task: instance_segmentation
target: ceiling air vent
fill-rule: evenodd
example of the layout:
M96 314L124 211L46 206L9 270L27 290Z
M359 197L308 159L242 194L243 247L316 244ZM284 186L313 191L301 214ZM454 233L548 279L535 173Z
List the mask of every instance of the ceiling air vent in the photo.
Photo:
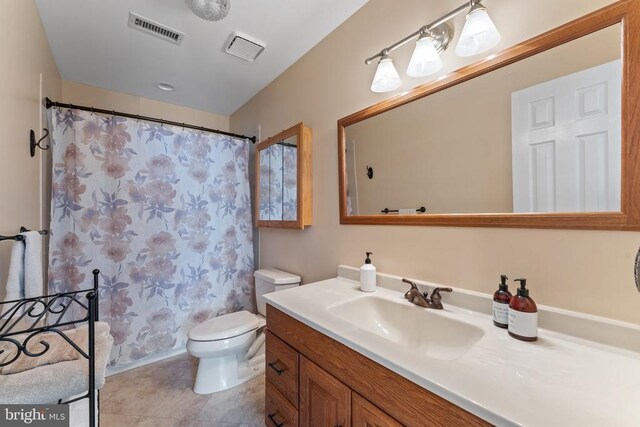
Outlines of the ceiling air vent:
M224 50L229 54L247 61L254 61L262 52L265 48L264 45L257 41L253 40L246 36L239 33L234 33L229 39Z
M157 37L164 40L171 42L177 45L181 45L184 35L184 34L149 19L143 17L132 12L129 13L129 27Z

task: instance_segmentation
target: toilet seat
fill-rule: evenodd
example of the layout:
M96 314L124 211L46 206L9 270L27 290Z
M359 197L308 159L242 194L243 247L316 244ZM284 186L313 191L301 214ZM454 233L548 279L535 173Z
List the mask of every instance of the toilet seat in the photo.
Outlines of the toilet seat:
M190 329L188 333L188 338L193 341L201 342L205 342L226 340L243 335L255 330L264 325L264 320L254 314L247 311L241 311L227 314L206 321Z

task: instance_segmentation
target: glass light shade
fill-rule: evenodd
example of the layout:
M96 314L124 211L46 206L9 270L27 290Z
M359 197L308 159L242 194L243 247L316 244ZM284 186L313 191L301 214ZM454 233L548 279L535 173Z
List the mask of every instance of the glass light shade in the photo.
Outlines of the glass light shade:
M184 0L191 11L202 19L210 21L218 21L226 17L229 13L231 0Z
M416 42L416 46L407 69L407 75L414 77L424 77L438 72L443 66L443 64L439 54L436 49L432 38L427 36L428 37L422 37Z
M378 93L389 92L401 86L402 81L392 61L388 56L384 56L379 62L371 87L371 91Z
M479 54L488 50L495 46L500 41L501 36L495 25L484 8L480 8L471 11L467 16L465 24L455 50L456 55L463 57L471 56Z

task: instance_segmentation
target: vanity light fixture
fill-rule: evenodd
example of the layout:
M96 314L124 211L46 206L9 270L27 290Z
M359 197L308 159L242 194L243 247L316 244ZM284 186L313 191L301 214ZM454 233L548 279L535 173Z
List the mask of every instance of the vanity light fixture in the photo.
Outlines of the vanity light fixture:
M438 51L436 49L433 37L425 31L419 38L417 42L409 64L407 70L407 75L414 77L424 77L435 73L442 69L443 64Z
M371 91L378 93L388 92L396 89L401 86L402 81L390 57L385 53L380 58L378 65L371 87Z
M473 56L484 52L497 45L501 38L500 34L487 12L486 7L479 2L472 5L466 17L466 21L455 49L456 55L463 57Z
M401 79L392 62L389 53L418 37L414 51L407 69L407 75L414 77L424 77L438 72L443 66L440 55L449 45L453 37L453 27L447 22L463 12L467 12L466 22L459 40L456 46L455 53L460 56L473 56L484 52L495 46L500 40L500 34L488 14L485 6L481 4L481 0L470 0L457 8L392 45L384 49L377 54L365 60L365 64L370 64L379 58L378 67L371 88L372 92L388 92L396 89L401 86Z

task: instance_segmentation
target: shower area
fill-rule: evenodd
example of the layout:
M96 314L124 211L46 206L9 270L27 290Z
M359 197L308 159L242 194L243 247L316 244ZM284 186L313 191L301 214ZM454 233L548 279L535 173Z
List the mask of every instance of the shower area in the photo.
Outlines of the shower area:
M48 257L48 289L51 294L85 289L94 268L99 269L98 299L100 320L108 323L114 340L108 364L113 371L149 362L184 350L189 328L208 319L239 310L254 311L253 282L254 260L253 229L249 172L253 138L127 114L52 103L49 113L52 168L51 179L51 218Z

